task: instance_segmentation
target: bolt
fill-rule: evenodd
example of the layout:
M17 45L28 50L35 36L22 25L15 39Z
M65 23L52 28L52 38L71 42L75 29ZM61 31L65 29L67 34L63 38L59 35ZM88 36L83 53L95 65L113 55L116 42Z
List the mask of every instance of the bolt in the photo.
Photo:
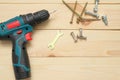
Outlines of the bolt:
M102 20L107 27L108 23L107 16L105 14L103 17L102 15Z
M75 43L77 42L77 39L74 33L75 32L71 32L70 34L72 37Z
M79 29L80 35L78 36L77 34L77 38L81 40L86 40L87 38L83 36L83 32L82 28Z
M86 16L87 15L90 15L97 18L98 19L99 18L99 14L90 12L89 11L85 11Z
M98 11L98 6L99 0L95 0L95 6L93 10L96 14Z
M73 22L74 14L76 13L73 12L70 23L71 25ZM74 11L76 10L77 4L77 0L76 0L74 8Z

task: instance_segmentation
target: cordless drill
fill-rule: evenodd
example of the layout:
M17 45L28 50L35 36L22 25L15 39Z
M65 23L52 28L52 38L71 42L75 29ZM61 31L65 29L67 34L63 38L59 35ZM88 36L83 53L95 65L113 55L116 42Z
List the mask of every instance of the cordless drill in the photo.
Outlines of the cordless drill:
M46 10L42 10L34 13L31 13L23 15L17 16L9 20L2 23L0 23L0 38L3 39L7 38L11 40L13 44L12 51L12 58L14 70L15 76L17 80L19 79L23 79L28 78L31 76L30 72L30 68L29 59L27 54L26 45L25 47L26 42L32 40L31 35L31 31L32 33L33 29L32 27L42 22L47 20L48 19L50 15L48 11Z

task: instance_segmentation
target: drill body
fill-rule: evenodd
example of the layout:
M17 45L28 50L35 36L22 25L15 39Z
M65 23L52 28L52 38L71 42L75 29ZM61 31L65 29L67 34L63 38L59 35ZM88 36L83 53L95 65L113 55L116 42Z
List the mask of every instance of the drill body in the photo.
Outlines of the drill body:
M17 16L9 20L2 23L0 23L0 38L4 38L2 39L6 38L11 40L13 45L12 52L12 59L14 71L16 79L22 79L29 78L30 76L30 65L27 53L26 46L26 42L32 40L31 35L31 34L33 30L33 26L35 26L35 25L40 23L48 19L49 18L49 14L48 11L44 10L39 11L34 13L31 13L24 15Z

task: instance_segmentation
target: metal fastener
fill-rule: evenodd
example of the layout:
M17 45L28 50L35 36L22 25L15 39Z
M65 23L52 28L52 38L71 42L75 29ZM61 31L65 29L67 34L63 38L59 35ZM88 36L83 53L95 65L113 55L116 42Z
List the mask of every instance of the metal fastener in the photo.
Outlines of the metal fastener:
M71 32L70 34L72 37L75 43L77 42L77 39L74 33L75 32Z
M97 18L98 19L99 18L99 14L90 12L89 11L85 11L86 16L87 15L90 15Z
M83 18L80 14L75 11L63 0L62 0L63 4L70 10L75 13L76 16L80 18L77 20L82 21L98 21L102 19L95 19Z
M98 8L99 0L95 0L95 6L93 10L96 14L98 12Z
M77 36L78 39L82 40L86 40L88 38L83 36L83 31L81 27L79 30L80 34L78 35Z
M75 14L73 11L70 23L71 25L73 22L74 14ZM74 11L76 10L77 4L77 0L76 1L74 7Z
M107 16L105 14L103 17L102 15L102 20L107 27L108 23Z
M62 0L63 4L70 10L76 14L76 15L82 19L82 17L75 11L63 0Z
M86 9L88 2L86 2L80 15L82 17ZM81 17L78 17L76 22L79 24L80 18Z

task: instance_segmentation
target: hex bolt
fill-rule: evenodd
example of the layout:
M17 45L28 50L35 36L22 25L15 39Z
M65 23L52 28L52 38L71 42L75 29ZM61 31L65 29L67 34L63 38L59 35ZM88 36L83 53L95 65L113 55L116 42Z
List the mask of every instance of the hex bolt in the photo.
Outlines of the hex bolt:
M102 20L107 27L108 24L108 20L106 15L104 15L103 17L102 15Z
M74 33L75 32L71 32L70 34L72 37L75 43L77 42L77 39Z
M83 34L83 29L81 27L79 30L80 33L79 36L77 34L77 38L81 40L86 40L87 38L88 37L84 37Z
M99 14L90 12L89 11L85 11L85 15L89 15L97 18L98 19L99 18Z
M98 8L99 0L95 0L95 6L93 10L96 14L98 12Z

